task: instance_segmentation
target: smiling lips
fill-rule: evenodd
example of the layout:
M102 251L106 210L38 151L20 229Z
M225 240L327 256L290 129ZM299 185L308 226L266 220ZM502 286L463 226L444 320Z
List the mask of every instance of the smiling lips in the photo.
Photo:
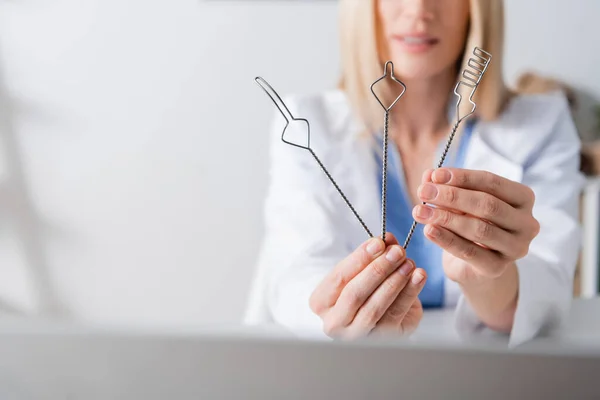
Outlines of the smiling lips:
M408 34L404 35L394 35L393 38L394 42L399 45L405 51L411 53L421 53L425 52L429 50L439 43L438 39L431 36L420 34Z

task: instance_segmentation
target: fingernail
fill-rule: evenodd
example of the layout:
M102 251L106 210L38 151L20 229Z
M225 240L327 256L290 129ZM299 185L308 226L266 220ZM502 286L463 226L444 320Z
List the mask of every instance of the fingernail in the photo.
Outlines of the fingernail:
M383 243L380 239L374 238L375 239L371 239L366 248L366 249L369 254L374 256L383 250Z
M436 183L444 184L449 182L450 181L452 176L450 172L447 170L443 169L439 169L434 172L434 176L433 176Z
M431 200L435 199L438 193L438 191L435 185L429 184L428 183L421 186L419 192L419 196L424 200Z
M400 267L399 271L402 275L407 276L409 275L413 268L413 264L409 261L407 261Z
M388 251L385 257L389 262L394 263L395 263L399 262L402 257L402 253L398 246L391 246Z
M421 283L423 281L424 277L421 273L414 273L412 279L412 284L417 285Z
M417 216L418 217L422 219L428 219L432 216L433 212L433 211L430 207L424 206L420 205L422 206L417 206L416 214Z
M432 237L433 238L437 238L441 235L441 231L437 228L434 226L431 225L427 227L428 235Z

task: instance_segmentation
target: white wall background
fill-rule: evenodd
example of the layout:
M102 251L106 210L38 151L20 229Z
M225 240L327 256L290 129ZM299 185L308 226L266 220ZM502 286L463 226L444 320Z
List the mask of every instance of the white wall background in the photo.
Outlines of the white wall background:
M600 103L600 77L599 73L600 57L600 1L594 0L505 0L507 29L506 46L506 72L509 82L513 81L517 74L525 70L534 70L560 79L573 86L579 95L578 125L584 139L590 139L594 121L590 118L591 105Z
M260 73L282 92L314 91L332 86L338 73L336 2L229 2L194 0L0 0L0 307L34 309L41 300L46 307L81 319L112 323L161 323L232 322L241 316L261 236L261 203L266 184L266 128L274 110L252 78ZM528 66L564 79L600 97L599 52L600 2L593 0L508 0L507 75L511 78Z

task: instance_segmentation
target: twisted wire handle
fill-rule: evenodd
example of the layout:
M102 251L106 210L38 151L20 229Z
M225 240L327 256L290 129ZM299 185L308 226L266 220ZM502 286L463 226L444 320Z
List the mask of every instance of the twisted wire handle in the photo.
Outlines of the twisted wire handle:
M454 125L447 141L443 152L437 166L438 169L442 167L444 162L446 158L458 128L462 120L458 120ZM410 230L404 243L403 247L406 251L406 249L411 240L417 225L417 221L413 221ZM422 202L423 206L427 202Z
M383 146L382 179L382 239L385 243L386 235L386 230L387 200L387 175L388 153L388 141L389 111L385 111L384 128Z
M352 212L358 220L364 229L371 238L373 235L357 212L348 199L342 191L336 182L312 149L308 147L308 149L323 171L327 176L331 182L343 199Z

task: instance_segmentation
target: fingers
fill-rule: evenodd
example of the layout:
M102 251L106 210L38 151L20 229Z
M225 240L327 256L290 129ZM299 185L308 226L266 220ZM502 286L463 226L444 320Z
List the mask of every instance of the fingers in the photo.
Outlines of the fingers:
M335 266L334 271L339 273L350 280L360 272L368 265L383 253L386 247L394 244L398 244L397 238L390 232L387 231L385 244L381 238L382 237L375 237L368 240L361 245L352 253Z
M389 275L397 269L405 261L405 253L403 248L398 245L392 245L387 248L385 252L370 264L344 287L334 307L328 315L337 327L344 327L351 323L355 316L358 310L381 284L387 279Z
M468 190L485 192L497 198L514 207L531 210L535 201L535 196L533 191L528 187L517 182L512 181L487 171L470 170L453 168L442 168L434 171L431 178L434 183L448 185Z
M388 330L398 332L399 327L402 334L403 326L403 322L406 315L417 300L418 296L425 284L427 277L425 270L421 269L417 269L412 273L410 281L386 311L377 324L375 330L380 332Z
M444 228L433 225L426 225L424 232L427 238L438 245L443 249L454 256L463 260L477 269L480 274L486 277L493 278L500 276L508 263L507 259L499 253L482 247L461 237L450 231Z
M525 240L519 235L507 232L499 227L478 218L473 217L469 215L461 215L441 209L438 209L424 205L419 205L413 211L413 216L419 223L426 224L430 224L444 228L469 241L484 245L489 248L497 251L501 253L506 257L512 259L518 259L524 257L527 253L529 249L529 240Z
M434 171L434 169L428 169L423 172L421 183L433 182L432 181L432 175Z
M405 253L395 237L390 232L386 237L385 243L379 238L373 238L364 243L351 254L339 263L334 269L319 285L310 297L310 308L323 319L325 333L332 337L347 337L352 335L359 336L367 334L377 321L381 315L406 284L409 273L406 269L414 269L414 264L408 263L406 267L399 269L400 265L405 261ZM359 322L353 328L348 328L361 308L367 303L369 299L375 299L360 313Z
M423 316L423 310L422 305L418 297L413 303L411 307L402 320L401 325L399 332L403 335L411 334L418 327Z
M390 232L386 232L386 241L385 239L386 246L389 246L395 244L399 244L399 243L396 237Z
M523 217L526 213L513 207L496 197L487 193L464 189L453 186L429 183L419 186L418 193L419 198L425 202L444 208L457 210L489 221L507 230L514 231L521 229Z
M313 292L309 301L310 307L312 311L319 315L334 305L345 286L359 273L367 266L384 252L385 245L381 238L371 238L364 243L344 259L338 263L334 269L322 280Z
M411 260L405 260L401 267L390 274L386 279L373 293L358 311L356 315L348 328L348 337L353 338L360 337L368 334L375 326L409 281L411 274L415 267Z
M312 294L309 302L311 310L319 316L326 310L335 305L337 300L345 286L353 279L367 266L381 255L382 255L388 245L399 244L393 233L388 232L386 235L386 241L385 245L380 237L375 237L366 241L353 252L337 264L335 268L322 280Z

